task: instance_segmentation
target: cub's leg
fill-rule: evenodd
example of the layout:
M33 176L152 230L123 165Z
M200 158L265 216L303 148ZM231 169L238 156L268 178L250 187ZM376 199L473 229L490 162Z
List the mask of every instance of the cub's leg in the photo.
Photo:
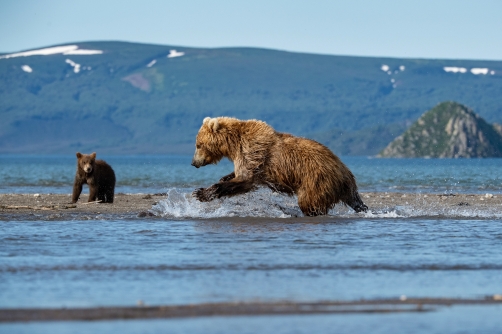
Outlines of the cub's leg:
M97 193L98 193L97 188L97 187L93 185L89 185L89 197L88 202L92 202L96 201Z
M105 193L106 201L104 202L109 203L113 203L114 199L114 188L112 187L108 189L107 189Z
M77 202L82 191L83 185L83 183L76 179L74 183L72 197L72 203L76 203Z

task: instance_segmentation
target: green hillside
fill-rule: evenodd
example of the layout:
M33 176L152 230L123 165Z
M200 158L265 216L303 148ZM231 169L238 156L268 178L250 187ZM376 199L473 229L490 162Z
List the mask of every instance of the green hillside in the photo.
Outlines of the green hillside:
M370 58L305 54L262 49L244 48L205 49L117 42L75 43L81 49L102 50L103 54L87 55L65 55L61 54L0 59L0 152L72 153L76 150L87 151L95 150L105 153L150 153L191 152L197 131L204 117L224 115L265 120L278 130L317 139L331 147L339 154L375 155L425 111L443 100L454 100L472 107L489 122L502 122L502 106L499 101L502 90L502 62L477 61ZM468 71L472 68L489 68L490 74L474 75ZM467 73L445 72L444 66L467 68ZM167 58L171 51L184 52L182 56ZM81 65L77 74L70 62ZM23 71L26 64L33 72Z
M502 138L497 128L489 124L472 110L463 105L453 102L443 102L424 114L403 133L393 141L380 153L380 157L406 157L411 158L415 157L450 158L473 158L502 157Z

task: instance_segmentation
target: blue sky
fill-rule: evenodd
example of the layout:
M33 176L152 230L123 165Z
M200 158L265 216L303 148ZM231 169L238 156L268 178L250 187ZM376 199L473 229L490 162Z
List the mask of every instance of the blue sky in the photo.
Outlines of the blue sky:
M324 54L418 58L479 59L502 60L502 0L377 0L348 0L344 1L328 0L311 1L259 0L248 1L232 0L179 0L175 1L147 0L137 1L73 0L0 0L0 52L12 52L65 43L100 40L114 40L196 47L226 47L245 46Z

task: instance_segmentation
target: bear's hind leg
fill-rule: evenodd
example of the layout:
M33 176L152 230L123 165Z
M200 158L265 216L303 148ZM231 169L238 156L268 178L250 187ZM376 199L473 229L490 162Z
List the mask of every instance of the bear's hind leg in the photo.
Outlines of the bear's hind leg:
M359 192L355 192L350 200L344 202L349 206L357 213L362 212L366 212L368 209L367 205L364 204L358 193Z
M113 203L114 197L114 189L112 188L107 188L103 189L100 189L97 195L97 200L101 201L101 203Z
M300 190L298 193L298 204L301 210L305 216L312 216L325 215L329 212L329 207L323 204L316 203L316 200L307 195L306 192Z
M99 203L104 203L106 200L105 196L105 192L102 191L102 190L97 192L96 199L94 200L99 201L101 202Z
M106 195L106 203L113 203L114 201L114 189L112 188L107 191L105 197Z

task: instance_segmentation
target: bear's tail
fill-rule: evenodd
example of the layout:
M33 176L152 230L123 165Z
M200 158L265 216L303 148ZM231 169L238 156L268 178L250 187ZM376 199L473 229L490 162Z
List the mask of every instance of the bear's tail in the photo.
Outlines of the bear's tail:
M357 213L362 212L366 212L368 209L367 205L364 204L358 192L354 192L351 199L347 204L349 206Z

